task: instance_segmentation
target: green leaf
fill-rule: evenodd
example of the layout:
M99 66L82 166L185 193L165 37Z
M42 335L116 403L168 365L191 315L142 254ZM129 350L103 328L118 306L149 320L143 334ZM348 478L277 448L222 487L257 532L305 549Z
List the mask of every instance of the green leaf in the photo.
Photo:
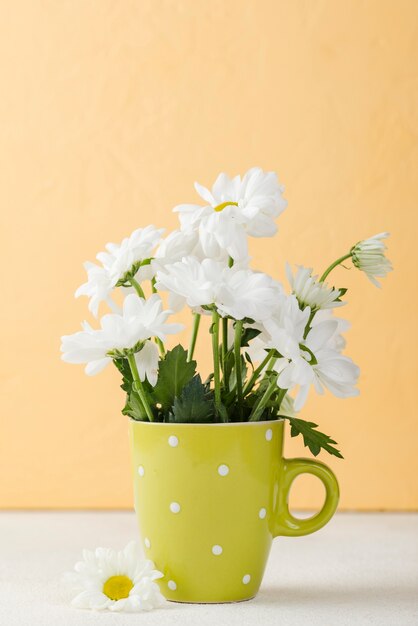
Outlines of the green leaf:
M333 287L333 289L337 290L340 292L338 298L335 299L336 302L341 302L343 297L347 292L349 290L346 288L339 288Z
M254 365L252 360L250 356L246 351L244 354L244 356L245 360L250 364L253 371L254 371Z
M137 393L132 392L128 396L124 407L122 410L122 415L127 415L131 417L136 420L149 421L140 399Z
M249 346L249 342L256 337L261 333L261 330L260 330L253 328L248 328L248 327L244 329L244 330L241 337L241 347L247 347Z
M148 417L137 393L133 388L133 379L128 360L125 357L112 360L118 370L122 374L123 380L121 387L126 393L126 400L124 408L122 410L122 414L127 415L135 419L148 421ZM149 399L151 399L153 389L149 382L146 379L143 383L143 387Z
M159 366L157 383L154 389L154 398L156 402L161 404L162 408L167 411L171 409L174 403L175 398L180 396L184 388L192 379L195 374L196 368L196 361L187 362L187 351L179 344L172 350L167 352L164 359L160 361Z
M247 374L247 366L246 361L243 355L241 355L241 376L242 384L244 385L246 380ZM236 389L236 385L237 381L236 376L236 370L234 366L230 374L230 388L232 389Z
M118 359L113 359L113 363L122 375L123 379L122 383L121 388L129 394L132 388L133 379L128 360L125 358L120 358Z
M215 410L213 398L213 393L209 391L206 385L202 383L200 375L195 375L184 387L180 396L175 398L172 411L169 416L168 421L170 422L205 423L214 421Z
M225 358L221 360L221 366L223 374L224 384L225 382L225 388L230 388L230 379L231 373L233 369L235 361L233 350L228 350L226 353Z
M329 444L339 444L327 435L319 431L315 430L318 426L317 424L300 419L287 416L281 416L288 420L291 426L291 438L301 434L304 441L304 445L308 447L314 456L317 456L322 448L330 454L340 458L344 458L340 452L335 447Z

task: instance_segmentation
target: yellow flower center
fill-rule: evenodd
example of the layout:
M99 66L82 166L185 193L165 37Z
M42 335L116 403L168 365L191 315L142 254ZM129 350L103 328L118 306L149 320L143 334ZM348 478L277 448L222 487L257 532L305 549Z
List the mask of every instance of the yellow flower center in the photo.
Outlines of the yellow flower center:
M221 212L225 207L230 206L238 206L238 203L236 202L228 201L220 204L215 207L214 206L214 211L219 212Z
M133 583L130 578L124 575L117 575L113 576L106 580L103 586L103 592L106 596L112 600L119 600L128 597L130 590L134 587Z

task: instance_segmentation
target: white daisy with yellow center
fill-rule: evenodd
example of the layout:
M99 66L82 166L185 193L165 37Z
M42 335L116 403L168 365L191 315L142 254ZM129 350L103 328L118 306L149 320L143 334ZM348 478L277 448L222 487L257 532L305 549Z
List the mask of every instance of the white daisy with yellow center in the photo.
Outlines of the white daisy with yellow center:
M274 172L264 172L260 167L250 168L243 177L239 176L231 178L225 173L220 173L210 190L196 182L195 190L205 202L204 206L193 204L180 204L173 211L178 212L182 231L188 233L196 232L204 254L210 258L218 258L225 252L236 261L244 262L248 260L247 237L271 237L278 231L274 220L283 212L287 204L283 197L284 188L279 182Z
M156 570L152 561L143 559L141 555L139 545L135 542L131 542L121 551L103 548L98 548L94 551L83 550L83 560L75 564L74 571L66 575L67 581L72 584L77 593L70 604L77 608L99 610L124 611L129 612L146 611L162 606L164 599L155 580L163 577L162 573Z

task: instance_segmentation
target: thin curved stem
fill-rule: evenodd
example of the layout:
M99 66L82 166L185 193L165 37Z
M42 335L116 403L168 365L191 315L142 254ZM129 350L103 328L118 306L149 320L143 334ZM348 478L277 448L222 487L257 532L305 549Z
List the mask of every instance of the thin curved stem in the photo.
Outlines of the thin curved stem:
M252 375L245 385L243 389L243 395L245 396L251 391L259 376L264 368L269 362L272 355L273 349L267 352L266 356L263 360L254 371Z
M303 338L306 339L311 329L311 324L315 315L317 311L315 308L314 310L312 310L308 319L307 323L305 327Z
M145 299L145 295L143 290L139 283L138 283L134 277L130 277L129 281L134 288L140 298Z
M322 275L319 280L319 282L323 282L327 277L331 271L345 260L346 260L352 257L351 252L341 257L331 264L325 271Z
M187 360L190 361L192 360L196 344L197 336L199 328L200 323L201 315L197 313L193 313L194 317L193 323L192 334L190 340L189 348L188 351Z
M273 376L267 388L257 404L255 405L249 418L249 421L259 421L262 416L265 409L270 398L277 389L277 379L278 375ZM285 394L287 390L280 389L280 402Z
M136 363L134 354L132 353L127 356L133 378L135 387L135 389L139 396L144 409L150 422L154 422L154 417L141 381L139 375Z

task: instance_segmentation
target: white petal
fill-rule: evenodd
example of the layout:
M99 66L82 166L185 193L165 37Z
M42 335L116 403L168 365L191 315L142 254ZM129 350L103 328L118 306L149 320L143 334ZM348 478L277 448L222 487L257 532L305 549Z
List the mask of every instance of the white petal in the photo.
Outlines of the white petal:
M151 385L155 386L158 376L158 370L159 352L156 344L151 341L146 341L144 347L139 352L135 354L135 359L138 369L140 380L143 381L147 378Z
M85 373L90 376L95 375L103 370L111 360L110 356L105 358L89 362L86 366L85 369Z

